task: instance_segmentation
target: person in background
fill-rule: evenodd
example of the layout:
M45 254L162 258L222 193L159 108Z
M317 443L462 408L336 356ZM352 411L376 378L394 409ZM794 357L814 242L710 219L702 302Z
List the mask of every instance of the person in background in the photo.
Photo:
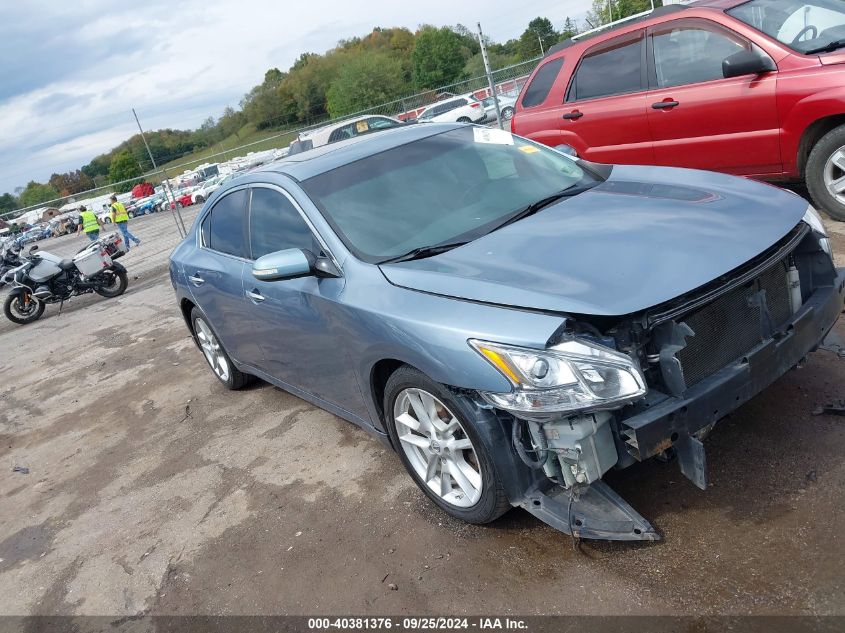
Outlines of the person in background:
M116 195L112 195L110 208L111 210L111 219L120 230L126 243L127 253L130 247L130 240L134 241L137 247L142 242L128 231L128 225L129 215L124 205L117 201Z
M85 206L81 205L79 209L79 223L77 229L77 235L81 232L85 233L89 240L93 242L99 238L100 228L103 223L93 211L87 210Z

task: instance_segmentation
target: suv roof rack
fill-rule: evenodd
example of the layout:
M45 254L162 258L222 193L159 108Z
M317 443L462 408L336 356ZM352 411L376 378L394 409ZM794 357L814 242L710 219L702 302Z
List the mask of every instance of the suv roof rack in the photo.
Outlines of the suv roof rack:
M588 39L598 34L614 30L622 26L626 26L630 24L664 15L686 10L690 6L685 4L669 4L650 10L635 14L578 34L549 48L546 54L547 57L580 42L584 38Z

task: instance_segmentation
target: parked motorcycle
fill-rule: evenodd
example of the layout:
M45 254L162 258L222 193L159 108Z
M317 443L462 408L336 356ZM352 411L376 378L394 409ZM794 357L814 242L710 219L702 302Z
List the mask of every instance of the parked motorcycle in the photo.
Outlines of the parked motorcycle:
M33 246L17 266L6 272L0 279L12 288L4 303L4 313L9 320L21 325L33 322L41 317L47 303L62 303L71 297L94 292L105 297L117 297L124 293L128 285L128 276L125 267L114 260L126 253L125 243L118 233L102 237L83 248L71 259L64 259Z
M4 277L8 271L21 265L20 253L20 249L16 244L14 238L9 238L0 243L0 289L5 285Z

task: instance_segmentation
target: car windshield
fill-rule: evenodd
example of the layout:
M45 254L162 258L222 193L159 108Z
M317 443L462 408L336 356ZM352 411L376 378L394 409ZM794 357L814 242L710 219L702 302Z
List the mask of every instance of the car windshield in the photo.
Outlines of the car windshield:
M729 14L799 52L812 54L845 46L845 4L840 0L814 0L806 1L784 0L752 0L729 10Z
M476 239L496 228L510 217L533 203L566 189L597 184L600 178L583 169L573 160L551 149L512 135L505 131L467 125L373 155L306 180L303 185L345 244L359 258L369 262L382 262L421 248Z
M418 118L418 120L427 120L433 118L436 114L435 109L436 108L432 107L422 113Z

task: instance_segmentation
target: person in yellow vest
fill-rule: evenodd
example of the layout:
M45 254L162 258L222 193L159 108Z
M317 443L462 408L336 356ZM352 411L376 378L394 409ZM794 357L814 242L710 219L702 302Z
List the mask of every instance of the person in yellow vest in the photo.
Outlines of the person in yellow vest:
M111 210L111 219L120 230L125 241L127 252L130 247L130 240L134 241L137 247L142 242L128 231L128 225L129 215L124 205L117 201L116 195L112 195L110 208Z
M79 222L77 230L77 235L83 231L90 241L95 241L99 238L100 228L103 223L93 211L87 210L85 206L81 205L79 209Z

